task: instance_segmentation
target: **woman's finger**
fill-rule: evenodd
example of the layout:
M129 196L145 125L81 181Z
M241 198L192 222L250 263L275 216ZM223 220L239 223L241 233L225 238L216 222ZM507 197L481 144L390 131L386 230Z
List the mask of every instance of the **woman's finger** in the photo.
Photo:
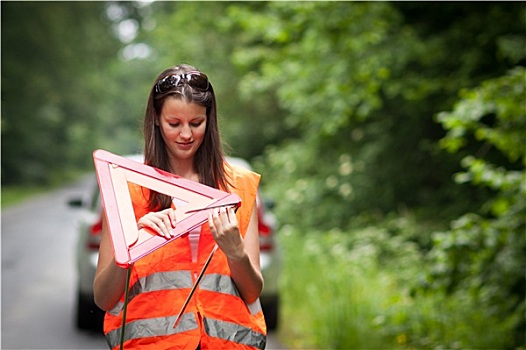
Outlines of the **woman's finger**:
M237 217L235 211L233 207L229 207L227 213L228 211L229 220L231 224L231 225L235 226L239 226L238 225Z
M166 238L170 238L173 236L172 233L172 221L169 215L165 215L161 217L162 223L162 227L161 225L164 234Z
M149 219L150 220L152 224L152 228L154 228L158 234L165 237L165 238L169 238L169 233L166 227L164 220L160 217L154 214L155 215L150 216Z
M174 228L176 225L176 210L170 208L168 212L169 218L170 219L172 228Z
M221 224L226 227L229 225L230 221L229 222L229 217L227 211L225 207L221 207L218 211L218 215L221 221Z
M208 221L210 229L211 232L215 239L216 231L214 220L213 213L209 213L208 217Z
M139 220L139 225L143 227L147 227L152 229L158 234L166 238L170 238L173 236L172 231L172 220L169 215L169 212L165 210L165 211L154 213L155 212L149 213Z

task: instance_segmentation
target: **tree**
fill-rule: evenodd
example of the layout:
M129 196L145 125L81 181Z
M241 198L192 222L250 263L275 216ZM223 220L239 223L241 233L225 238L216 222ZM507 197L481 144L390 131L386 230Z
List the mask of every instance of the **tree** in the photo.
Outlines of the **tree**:
M68 169L91 164L90 154L97 139L96 135L105 116L100 112L105 102L107 81L106 68L116 57L118 46L115 39L111 34L109 23L104 20L105 3L96 2L74 3L70 2L2 2L2 184L25 184L33 182L48 182L54 177L61 177Z
M460 188L451 181L451 175L458 170L459 155L442 153L437 144L444 131L433 119L433 115L452 106L456 92L462 88L477 85L484 77L501 75L511 65L495 49L502 38L520 34L523 30L517 5L496 3L482 4L475 9L467 4L422 5L401 3L306 2L293 3L270 2L266 3L232 5L229 12L243 40L234 52L235 63L246 73L241 82L242 91L254 99L267 95L275 96L282 118L267 120L287 130L291 136L276 145L269 145L259 167L266 177L273 179L270 190L282 205L280 212L286 220L305 227L346 227L354 215L366 212L386 213L406 209L416 210L432 219L453 218L489 195L484 189ZM316 208L315 214L306 216L297 212L297 207ZM487 29L487 20L500 23ZM462 57L451 54L451 50L461 51ZM478 33L478 42L472 41L473 33Z
M232 53L240 44L240 39L245 35L232 26L229 16L234 3L228 2L208 2L205 7L201 2L155 2L151 5L153 21L159 25L143 32L137 40L145 40L152 48L156 59L152 63L157 69L152 75L169 66L184 62L193 65L207 73L214 87L217 97L219 118L224 142L233 155L249 159L261 154L268 143L276 143L286 135L281 127L267 120L277 121L281 118L280 111L272 95L262 95L253 99L247 97L239 83L243 76L250 73L237 68L232 59ZM258 6L253 3L247 3L248 6Z
M451 293L461 290L468 291L476 300L479 305L513 326L515 337L510 347L521 347L525 342L526 321L523 316L526 309L526 280L524 273L526 250L526 106L526 68L517 67L504 76L485 81L477 88L462 91L460 101L456 103L452 111L438 114L437 119L448 132L441 142L444 148L454 153L471 144L477 145L477 151L465 156L461 161L465 171L456 175L456 181L490 189L493 195L484 204L479 212L468 213L453 221L450 230L435 235L433 248L430 254L431 259L434 264L430 276L432 285ZM490 156L490 148L500 153L510 162L505 166L493 163Z

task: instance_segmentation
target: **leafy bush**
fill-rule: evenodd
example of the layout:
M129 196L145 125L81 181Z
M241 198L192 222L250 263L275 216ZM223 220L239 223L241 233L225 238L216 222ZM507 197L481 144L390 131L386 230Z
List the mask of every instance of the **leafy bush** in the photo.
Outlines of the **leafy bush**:
M524 101L526 94L526 68L518 67L502 77L486 81L480 87L462 92L462 98L451 112L438 114L438 119L448 131L442 142L443 147L457 153L461 148L473 149L477 145L479 151L468 155L461 161L465 171L456 175L457 183L469 183L475 186L489 188L493 193L492 198L484 203L479 213L467 213L451 223L450 230L435 235L430 258L433 265L429 279L432 287L450 294L458 293L463 290L471 295L473 301L506 324L512 323L515 331L513 346L524 346L526 326L525 313L526 278L524 273L526 264L526 108ZM492 164L499 156L506 159L497 164Z
M392 335L387 332L383 322L385 310L404 299L404 294L400 292L396 283L397 279L379 267L378 259L381 254L377 241L388 236L385 231L370 226L352 235L337 231L302 234L289 228L284 230L281 242L287 252L282 286L284 306L283 317L288 320L284 325L287 338L292 340L290 345L296 348L319 348L344 349L385 348L386 343L390 349L394 344ZM412 253L404 258L410 260Z
M373 226L366 226L349 231L311 232L306 233L288 226L283 229L280 241L286 253L284 275L282 281L283 312L282 317L287 320L281 330L288 345L294 348L343 349L386 349L407 348L444 349L502 349L510 346L514 322L510 319L503 321L488 309L481 307L471 294L464 291L447 294L440 290L415 292L414 284L429 266L415 243L392 237L394 227L402 220L406 229L417 231L422 229L415 221L396 218L378 222Z

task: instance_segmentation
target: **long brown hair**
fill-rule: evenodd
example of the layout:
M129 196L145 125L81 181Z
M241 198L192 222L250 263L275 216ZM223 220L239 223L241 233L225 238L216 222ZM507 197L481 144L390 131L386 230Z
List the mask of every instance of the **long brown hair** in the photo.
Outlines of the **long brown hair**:
M158 121L165 101L169 97L173 97L197 104L206 108L207 124L204 139L194 157L193 166L199 177L199 182L208 186L224 190L228 190L230 183L224 169L224 157L219 133L215 93L210 82L207 91L196 89L186 83L163 92L156 92L156 86L159 81L169 75L177 75L192 72L199 72L197 68L184 64L167 69L158 75L150 91L147 103L144 120L144 148L145 164L170 172L168 153L158 125ZM153 211L168 208L172 202L170 197L151 190L149 198L149 209Z

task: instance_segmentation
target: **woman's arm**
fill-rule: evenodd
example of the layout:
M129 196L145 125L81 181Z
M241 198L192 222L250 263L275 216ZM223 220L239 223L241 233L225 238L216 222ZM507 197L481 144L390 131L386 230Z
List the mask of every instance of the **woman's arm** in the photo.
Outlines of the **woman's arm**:
M103 222L101 244L100 243L98 263L93 286L95 302L100 308L107 311L113 308L119 300L125 290L126 278L126 269L120 267L115 263L113 249L106 219L104 218ZM168 239L173 237L171 230L174 226L176 221L175 210L170 208L157 212L150 212L138 220L138 228L148 228L152 229L158 234Z
M106 311L111 310L117 303L124 292L125 288L127 270L118 266L114 259L113 249L106 219L104 217L102 228L102 236L99 251L98 262L93 285L95 302L97 306Z
M209 223L212 233L217 244L225 254L232 274L232 278L243 300L248 304L253 303L260 295L263 288L263 279L260 267L258 225L257 212L256 204L254 204L249 224L244 238L240 235L237 219L233 208L222 208L209 215Z

